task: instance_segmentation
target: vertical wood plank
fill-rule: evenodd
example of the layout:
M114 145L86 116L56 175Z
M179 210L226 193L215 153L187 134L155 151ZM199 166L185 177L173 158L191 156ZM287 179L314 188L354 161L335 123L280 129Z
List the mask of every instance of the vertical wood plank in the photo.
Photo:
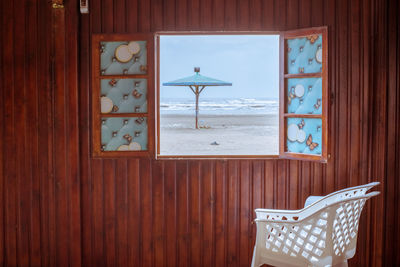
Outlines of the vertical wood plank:
M202 246L201 250L202 264L204 266L211 266L212 262L214 246L214 229L213 214L215 206L214 188L213 181L213 175L214 167L212 163L208 161L201 163L201 179L200 184L201 192L200 196L201 206L201 227L201 242Z
M252 203L250 211L251 229L251 239L250 243L251 245L250 249L253 249L254 243L255 245L256 235L256 226L254 222L254 220L256 216L254 210L258 208L263 208L263 190L265 181L264 180L264 162L262 161L256 161L254 162L253 163L253 170L251 190Z
M82 243L82 265L87 266L94 265L93 259L94 259L91 242L93 238L92 232L93 220L91 212L93 209L92 204L93 197L91 167L90 150L91 137L90 132L90 112L89 108L91 95L90 90L79 90L79 102L80 112L79 120L80 160L80 177L81 195ZM82 16L82 21L79 42L80 46L79 55L80 73L79 78L79 88L90 88L90 79L89 75L90 71L90 66L85 63L90 61L90 57L88 51L90 51L90 20L89 16Z
M360 49L356 49L356 47L360 47L360 32L359 28L360 22L360 17L359 13L360 7L360 1L356 0L351 2L350 11L351 17L350 26L351 32L350 39L352 72L350 84L351 84L351 94L349 104L351 113L350 124L350 132L352 133L350 136L351 151L350 156L350 178L349 185L352 186L359 185L360 183L359 171L360 147L361 134L360 127L360 123L361 119L360 114L361 105L360 96Z
M388 86L387 75L388 69L386 68L388 59L387 42L374 42L374 61L376 73L374 79L373 86L382 88L382 90L373 90L373 115L372 136L372 157L371 168L372 176L377 178L381 183L381 187L386 193L388 185L386 177L387 171L385 164L387 159L386 146L382 144L381 140L385 140L384 143L387 143L387 111L387 84ZM384 250L384 242L382 233L384 230L384 223L385 195L377 197L376 201L372 203L372 209L375 215L373 221L372 248L373 265L378 266L383 266ZM387 29L386 25L388 9L385 3L376 0L374 8L374 36L379 40L383 40L387 38Z
M298 27L299 21L299 0L287 0L287 18L286 22L287 28L288 30L295 29Z
M141 196L140 178L141 168L139 159L128 159L128 187L127 191L128 197L128 238L129 242L128 247L128 266L141 266L142 260L142 254L141 252L142 248L140 240L141 240L141 220L137 218L141 218L141 204L140 206L142 195Z
M239 207L239 171L240 166L238 161L229 161L228 164L228 216L229 220L227 232L227 264L234 266L238 264L239 256Z
M159 31L163 30L163 22L164 18L163 7L163 1L161 0L152 0L151 2L152 22L151 27L152 31Z
M61 9L54 9L52 14L53 18L54 41L53 45L54 67L54 101L54 133L57 137L57 141L52 148L54 152L54 165L55 183L54 187L55 201L55 227L56 233L55 238L56 262L61 266L65 266L69 265L69 261L70 251L68 246L69 242L69 224L64 226L64 222L68 220L68 206L69 204L67 192L67 181L68 177L67 170L67 153L64 153L68 150L67 145L68 139L66 122L67 110L66 90L65 81L65 58L66 54L65 17L65 10ZM56 48L63 52L55 53ZM62 153L56 153L59 151L65 151Z
M240 30L249 30L250 19L250 15L249 4L250 1L246 0L237 0L237 29Z
M93 229L92 227L93 235L93 244L92 242L94 260L93 261L96 265L100 266L104 264L105 260L104 241L103 228L104 230L104 202L103 197L104 187L103 166L103 162L100 158L92 161L92 172L93 202L92 204L93 208L92 212L93 220Z
M323 165L319 163L313 163L312 166L313 171L312 174L313 179L312 180L311 190L310 194L319 196L323 195L323 185L325 177L323 175Z
M262 28L262 19L263 15L262 12L262 0L250 0L249 3L249 28L252 30L261 30Z
M4 127L0 132L0 202L1 200L0 207L0 229L3 231L0 231L0 260L4 265L5 259L4 253L5 249L4 243L5 245L5 239L4 231L5 227L4 208L5 204L4 193L4 184L5 180L4 169ZM5 102L4 96L3 94L4 90L1 90L0 96L0 117L3 122L5 122L4 110ZM3 53L0 53L0 83L1 89L4 87L4 83L3 72L4 74L3 65ZM1 36L4 36L3 23L3 19L0 19L0 32ZM4 37L0 41L0 51L3 51L3 47L5 46L4 41ZM3 2L0 2L0 10L3 10Z
M151 9L150 5L151 1L147 0L138 0L138 22L139 20L138 31L141 32L149 32L151 28Z
M237 0L232 0L228 1L225 1L225 7L224 5L225 14L224 19L225 17L225 24L224 26L226 30L233 30L236 28L237 22Z
M26 168L31 170L30 175L26 178L29 178L31 185L31 190L30 194L31 202L30 204L31 208L30 227L29 231L30 241L29 252L31 265L37 266L41 265L41 255L40 216L40 180L36 177L40 177L39 166L38 139L38 82L37 61L38 45L37 34L38 30L37 17L37 7L32 2L28 2L27 7L27 24L31 26L31 31L28 32L26 38L27 40L26 51L27 49L26 64L28 71L26 75L28 82L27 92L30 92L31 96L34 100L27 102L27 118L26 122L27 126L27 131L30 135L31 142L28 141L26 145L30 148L25 150ZM0 262L2 262L2 258L0 252ZM0 243L2 239L0 235ZM2 220L1 215L0 220Z
M116 194L116 240L116 266L127 266L128 262L128 242L131 242L127 239L128 229L128 196L127 191L128 187L127 164L127 159L118 159L116 162L116 174L115 178Z
M68 47L65 60L65 65L69 67L65 75L66 80L67 108L67 149L67 187L66 191L68 202L68 209L67 214L69 222L69 236L70 244L68 244L70 252L69 257L72 265L77 266L81 266L81 221L80 200L79 151L79 128L78 119L79 113L77 108L78 104L78 29L78 12L73 2L67 2L66 7L74 12L68 12L66 18L68 22L65 22L66 47ZM66 225L67 220L63 223Z
M167 256L166 261L166 266L177 266L177 248L176 239L177 235L176 222L177 218L176 209L176 162L172 161L167 161L165 164L165 207L166 233L166 237L165 252Z
M104 174L104 186L103 190L104 194L103 198L104 198L104 246L105 258L105 262L107 266L116 266L116 165L115 160L111 159L104 159L104 166L103 170Z
M152 188L153 184L152 179L152 172L150 167L151 161L148 159L140 159L140 179L141 201L141 215L140 213L142 235L141 238L142 255L141 256L143 266L151 266L153 259L153 244L152 225L153 221L152 214Z
M175 23L176 25L175 19L176 21L175 4L175 0L173 1L163 1L163 30L171 31L175 29Z
M14 59L15 69L20 69L23 71L15 72L15 85L14 98L15 104L14 108L15 118L15 133L16 145L14 153L18 159L16 163L17 173L16 171L17 209L17 221L16 226L17 236L17 263L20 265L30 265L29 248L29 238L28 225L30 213L29 206L30 199L29 198L29 191L32 184L26 179L28 168L26 168L26 161L24 154L26 142L25 142L27 106L23 103L26 96L26 82L25 77L27 69L25 63L26 52L25 50L26 34L17 34L14 38L14 50L15 48ZM14 28L16 32L25 32L26 13L24 1L15 1L14 12L15 19L19 14L22 15L20 23L14 22Z
M101 28L103 33L113 33L114 31L114 18L115 20L114 13L114 9L113 0L100 0L102 1L101 6L102 6L101 11L102 12L101 17L101 24L102 28Z
M299 205L304 206L305 201L307 198L307 197L311 195L311 168L312 164L309 162L302 162L301 164L302 166L301 171L301 177L300 194Z
M213 23L213 19L212 0L202 0L200 3L200 26L202 30L210 30L212 27Z
M239 210L240 208L239 217L240 217L239 221L239 247L240 245L239 254L239 259L238 261L240 266L246 266L250 265L250 248L249 244L250 232L250 223L251 219L250 210L250 191L252 172L250 162L246 160L240 162L240 166L239 189L240 192L239 197Z
M289 193L289 199L288 208L291 209L298 209L303 206L301 204L299 201L299 174L300 176L299 169L299 162L297 161L291 160L289 163L289 176L288 180L289 186L288 185L289 190L288 195Z
M275 180L275 161L264 161L264 189L264 202L263 207L269 209L271 209L275 207L274 201L275 197L275 192L274 188Z
M400 24L400 20L399 16L395 16L390 19L395 20L397 25L397 34L396 32L397 39L395 44L393 44L396 48L397 54L396 67L397 71L396 78L396 106L397 110L396 114L397 114L395 126L396 124L397 126L396 130L392 133L395 137L400 131L400 92L400 74L399 76L400 68L399 52L400 50L400 28L398 25ZM396 155L395 160L398 160L395 162L396 166L396 173L393 177L400 177L400 142L397 138L396 145L396 149L395 147ZM398 212L397 215L396 221L397 227L396 235L398 239L400 235L400 228L399 224L400 220L400 215ZM393 260L394 262L399 263L400 261L400 253L395 253ZM397 185L395 189L397 196L400 191L400 183L397 179ZM397 197L396 210L400 210L400 197ZM396 9L398 14L400 11L400 5L398 2ZM393 248L394 252L399 250L399 244L398 246Z
M54 258L54 249L50 246L51 224L49 218L49 214L51 214L51 205L49 205L51 198L52 200L50 186L52 168L50 156L51 154L50 144L52 139L49 133L52 131L51 120L52 114L50 105L51 85L49 77L51 73L50 67L51 63L49 59L52 39L47 37L51 34L51 25L47 22L51 20L51 13L49 5L43 2L37 3L37 21L38 25L37 40L42 40L38 46L37 57L37 68L43 70L43 75L38 75L38 115L38 145L38 162L40 190L40 211L41 254L41 266L48 266L51 258ZM43 200L50 200L48 202Z
M139 19L138 12L138 0L126 0L125 2L126 8L125 12L126 24L126 29L127 33L131 33L139 31L138 30L138 17Z
M190 221L190 259L193 266L202 266L201 233L201 203L200 201L202 189L201 187L200 170L200 162L190 161L190 184L189 189Z
M287 161L282 160L278 160L280 161L277 161L277 168L276 191L276 199L275 197L276 208L281 209L285 209L287 204L286 202L287 186L287 182L286 184L287 179L286 174L286 166Z
M164 162L156 161L153 167L153 215L154 221L153 226L154 252L154 266L165 266L167 256L164 252L165 238L166 233L165 224L165 206L164 183Z
M359 143L359 152L360 158L358 163L360 170L359 174L360 178L360 183L364 184L368 182L369 172L368 168L369 150L369 122L368 118L369 110L368 104L369 100L369 82L370 78L369 73L370 64L369 66L370 40L364 36L369 36L370 22L369 24L370 10L370 3L366 3L362 2L362 12L360 12L360 22L362 26L360 26L360 72L360 87L364 89L360 91L360 129L361 133ZM358 244L359 253L358 254L358 264L362 266L369 264L369 251L370 235L366 233L370 232L371 209L369 204L365 209L367 213L366 216L362 216L360 221L359 234L365 236L364 242Z
M311 24L313 27L322 26L323 26L323 10L324 1L312 0L311 3L311 8L310 12L311 18Z
M224 4L224 0L213 0L212 2L213 6L212 11L213 9L213 29L218 30L220 30L224 28L224 19L225 15Z
M348 1L338 1L340 11L343 16L337 21L338 33L339 35L338 40L342 40L338 44L339 54L340 56L338 64L339 69L337 74L338 86L342 89L337 94L338 116L339 120L336 127L337 145L338 150L336 151L340 156L340 160L338 163L337 170L338 188L341 189L347 187L347 182L348 152L347 148L349 147L348 140L349 135L348 132L348 117L346 116L348 114L348 94L349 90L347 81L349 73L352 71L348 69L348 63L346 59L348 58L348 39L348 16L343 14L348 14Z
M227 165L226 161L217 161L215 168L215 215L216 213L215 222L215 266L225 266L226 262L226 249L227 245L225 241L226 239L226 235L228 222L227 213L227 176L226 171Z
M181 161L176 164L176 191L177 213L177 266L186 266L190 265L189 260L189 227L188 223L189 219L188 192L188 161Z
M396 190L398 186L398 179L393 177L398 177L398 166L396 169L396 147L397 149L396 139L399 140L398 136L395 134L398 127L398 116L396 104L398 105L398 95L400 91L395 89L397 80L399 76L399 71L397 68L397 62L400 58L398 53L397 46L398 36L396 36L398 28L398 24L396 25L397 7L398 3L393 1L389 1L388 6L388 17L393 19L388 19L388 33L387 37L388 45L388 56L389 54L387 65L389 70L397 70L397 73L393 71L389 71L388 76L388 110L392 110L395 112L388 112L387 123L388 127L387 148L387 160L386 169L391 170L391 174L387 175L387 184L389 185L386 192L386 198L385 211L386 215L384 227L386 231L384 238L384 246L385 254L384 265L396 265L394 260L396 252L392 244L396 243L395 237L394 233L398 232L399 228L398 223L396 220L396 214L398 210L398 204L396 200Z
M91 17L91 24L90 22L91 32L94 33L101 33L103 29L102 24L104 23L103 20L103 13L102 9L104 9L103 1L101 0L92 0L91 3L90 11ZM91 64L89 62L88 60L87 64Z
M311 0L299 0L299 12L300 26L305 28L311 26Z
M198 0L192 0L188 1L188 16L189 20L188 24L189 28L188 30L197 30L201 29L200 26L200 1Z
M176 22L175 29L178 30L187 30L188 20L188 11L187 13L188 7L188 1L186 0L176 0Z
M113 25L114 31L118 33L124 33L126 30L126 22L127 20L126 15L131 16L130 11L127 15L126 9L127 11L126 4L126 0L113 0L113 19L114 17Z
M287 29L286 28L286 22L287 14L286 1L279 0L275 0L274 3L274 12L275 14L273 24L274 22L274 30L279 30L279 31Z
M274 18L275 15L279 15L274 13L274 0L265 0L263 1L262 2L262 24L263 30L274 30L273 26Z

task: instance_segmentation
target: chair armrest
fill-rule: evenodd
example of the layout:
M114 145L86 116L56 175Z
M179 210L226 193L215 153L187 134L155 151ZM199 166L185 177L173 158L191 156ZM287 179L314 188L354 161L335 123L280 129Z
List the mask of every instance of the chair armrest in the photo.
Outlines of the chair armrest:
M306 200L304 206L305 207L306 207L315 202L321 199L322 198L324 197L322 196L309 196Z
M295 222L299 220L301 210L286 210L266 209L257 209L255 210L256 214L256 218L255 221L276 222L282 221L283 222Z

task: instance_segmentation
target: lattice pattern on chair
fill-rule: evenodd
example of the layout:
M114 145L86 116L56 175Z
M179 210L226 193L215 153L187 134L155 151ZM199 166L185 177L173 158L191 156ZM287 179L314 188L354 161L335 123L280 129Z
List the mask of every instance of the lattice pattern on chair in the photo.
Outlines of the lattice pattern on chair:
M352 240L357 236L359 220L360 215L365 203L365 199L360 199L358 200L344 203L340 205L336 210L336 215L333 222L333 229L332 234L333 248L336 255L340 256L344 253L351 243Z
M324 211L301 223L292 224L278 223L270 223L266 225L266 249L276 253L283 253L292 257L302 257L311 262L317 262L323 254L323 251L326 247L326 243L328 220L328 212Z
M372 187L379 183L372 183L367 185L341 190L320 199L301 210L295 211L256 209L257 219L257 238L253 260L253 266L258 266L264 263L276 265L293 266L303 265L320 266L332 265L343 262L354 256L360 216L367 199L379 194L379 192L365 193Z

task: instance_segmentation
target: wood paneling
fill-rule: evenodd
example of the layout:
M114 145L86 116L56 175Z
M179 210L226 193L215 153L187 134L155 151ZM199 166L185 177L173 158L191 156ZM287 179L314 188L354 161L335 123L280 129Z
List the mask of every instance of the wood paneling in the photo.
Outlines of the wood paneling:
M248 266L250 262L255 239L254 208L300 208L309 194L326 194L341 188L377 180L382 183L379 189L382 194L368 203L361 218L357 253L350 262L350 266L400 266L399 223L400 193L400 26L400 4L394 0L329 0L325 1L305 0L205 0L91 0L89 15L79 15L76 1L65 1L65 9L52 9L48 0L0 1L0 50L0 109L2 128L0 132L0 265L7 266ZM331 158L328 164L275 159L267 160L156 160L147 158L91 159L90 107L91 77L91 33L132 33L165 30L284 30L329 25L329 85L332 96L330 131Z

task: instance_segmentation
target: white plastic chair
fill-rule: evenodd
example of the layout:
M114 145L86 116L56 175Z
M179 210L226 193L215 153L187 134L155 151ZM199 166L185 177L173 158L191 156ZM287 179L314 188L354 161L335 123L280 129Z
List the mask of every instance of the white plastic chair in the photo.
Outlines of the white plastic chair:
M365 193L380 182L375 182L364 185L345 189L330 194L324 197L314 196L307 198L305 207L300 210L284 210L256 209L257 236L253 254L252 267L256 267L265 264L277 266L347 266L347 260L353 257L356 251L356 245L359 221L360 215L366 201L370 198L379 194L380 192Z

